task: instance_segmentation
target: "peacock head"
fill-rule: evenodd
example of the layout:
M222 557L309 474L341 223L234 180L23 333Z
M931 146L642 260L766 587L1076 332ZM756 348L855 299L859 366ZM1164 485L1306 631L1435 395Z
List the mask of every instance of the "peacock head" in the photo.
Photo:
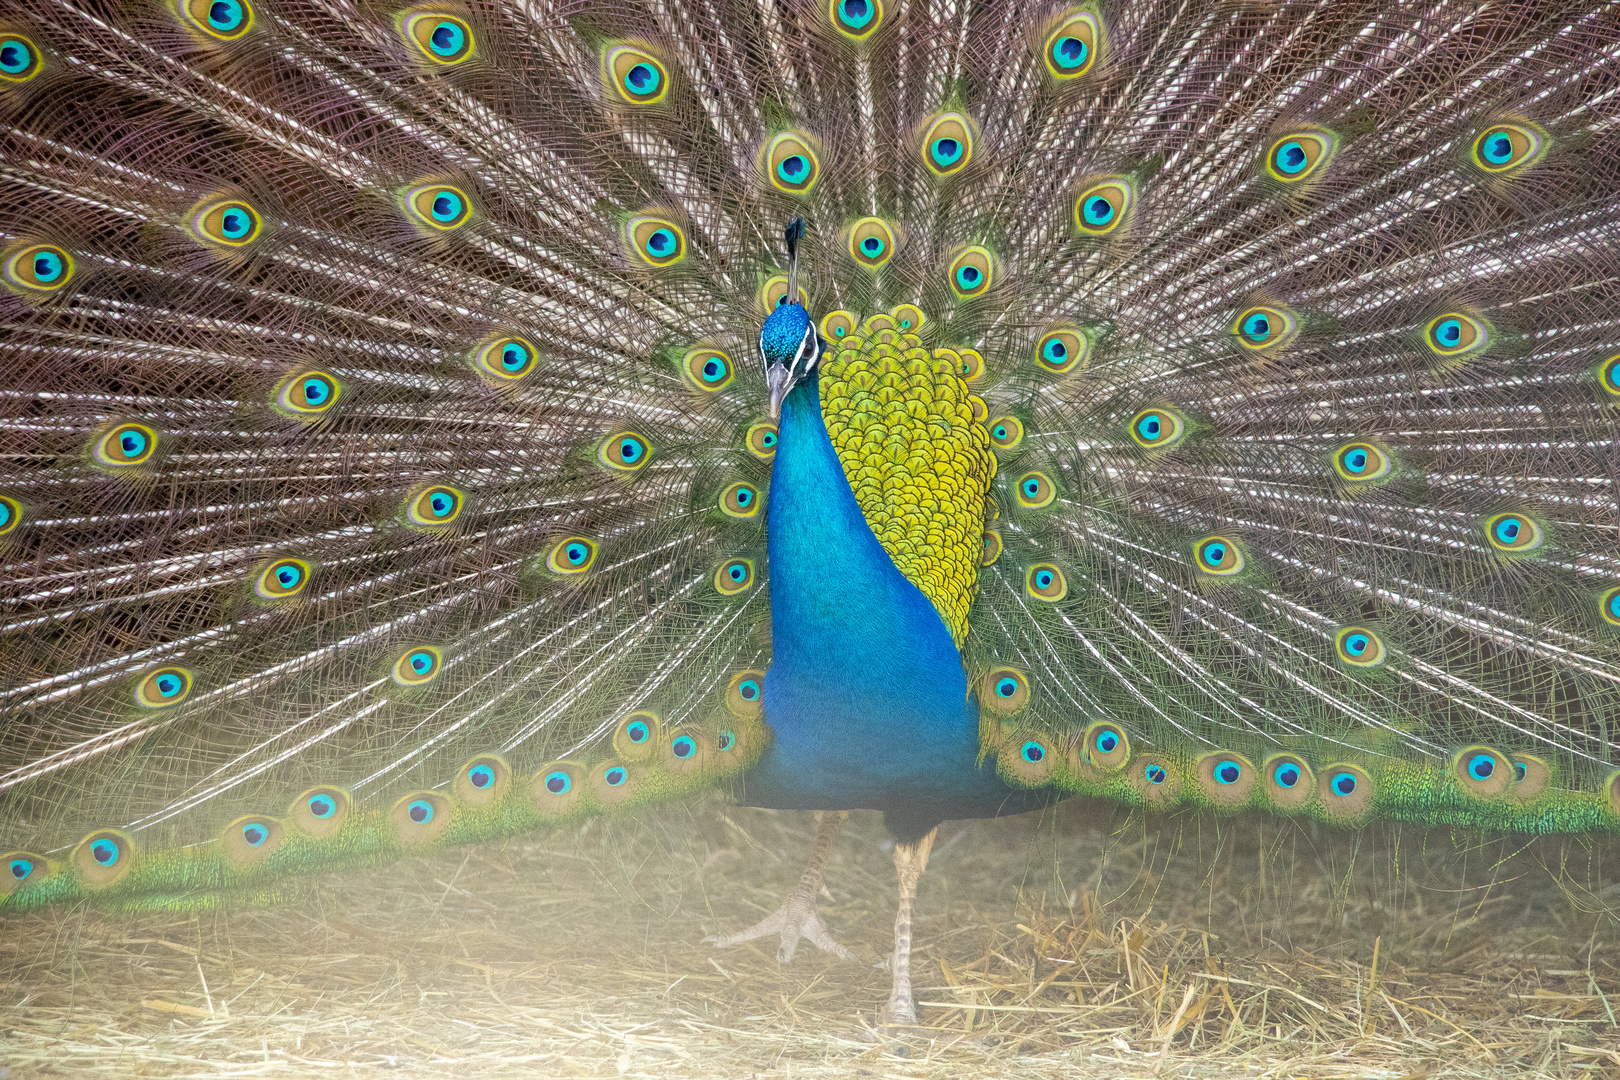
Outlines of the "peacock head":
M785 229L789 260L789 282L783 300L766 319L759 336L759 349L764 366L769 397L769 417L774 420L778 418L782 401L793 388L813 373L825 347L804 306L798 302L797 269L797 244L804 231L804 220L796 217Z

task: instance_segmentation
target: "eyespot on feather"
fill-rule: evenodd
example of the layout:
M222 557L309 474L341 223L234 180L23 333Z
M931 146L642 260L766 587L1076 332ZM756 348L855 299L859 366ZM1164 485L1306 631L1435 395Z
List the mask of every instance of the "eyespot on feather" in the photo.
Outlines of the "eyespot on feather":
M1261 779L1266 796L1272 804L1285 811L1298 811L1310 805L1317 793L1317 780L1309 765L1299 756L1288 753L1277 753L1267 756L1261 767Z
M10 496L0 494L0 538L3 538L17 529L24 519L25 507L21 501Z
M779 433L777 425L766 420L749 426L745 436L745 444L750 454L760 461L770 462L774 459Z
M437 648L430 646L418 646L407 650L396 659L391 668L391 676L396 685L412 688L424 686L437 678L443 667L442 653Z
M1034 360L1037 369L1049 375L1067 374L1084 366L1089 352L1089 341L1084 333L1074 327L1059 327L1048 331L1035 343Z
M1088 10L1081 10L1065 16L1055 29L1045 37L1042 47L1042 59L1047 76L1059 84L1071 83L1090 72L1095 66L1104 41L1103 28L1096 14Z
M264 566L254 579L254 594L258 599L269 602L294 600L308 587L314 567L306 560L290 557L284 557L275 560Z
M413 847L431 845L439 840L451 823L455 811L449 799L437 791L422 790L401 796L390 809L387 815L388 824L395 837L404 845Z
M91 455L95 463L114 471L128 469L148 464L157 452L161 439L156 429L142 423L128 422L111 427L95 438L91 445Z
M1166 407L1154 407L1139 412L1130 420L1129 431L1130 437L1141 448L1154 451L1166 449L1178 443L1186 435L1186 422L1179 413Z
M1508 555L1520 555L1530 553L1541 547L1545 540L1545 535L1540 525L1526 515L1515 513L1501 513L1486 519L1483 525L1487 542L1495 551Z
M625 715L619 722L612 737L612 745L615 756L622 761L637 763L650 759L662 740L662 728L659 716L654 712L647 710L636 710Z
M132 869L134 852L133 839L127 834L117 829L101 829L88 834L75 846L68 859L68 865L80 884L92 891L102 890L116 884Z
M583 768L576 763L567 761L554 761L539 769L530 783L530 797L542 816L553 819L565 816L579 807L586 789Z
M1131 745L1122 727L1111 721L1094 721L1084 729L1073 750L1073 760L1078 772L1094 771L1112 773L1124 768L1131 756Z
M624 431L611 435L600 444L597 451L597 460L609 468L621 473L634 473L643 468L652 457L652 447L645 437L634 431Z
M1551 786L1553 774L1550 766L1545 760L1529 754L1515 753L1510 756L1514 773L1512 782L1509 787L1508 794L1519 801L1528 803L1537 799Z
M1040 509L1052 505L1057 496L1055 485L1045 473L1038 471L1031 471L1022 475L1014 485L1015 495L1018 506L1025 509Z
M1393 475L1394 463L1392 457L1385 451L1372 443L1359 441L1345 444L1334 450L1332 464L1338 478L1347 484L1370 484L1387 479Z
M430 233L445 233L458 229L471 220L473 213L472 203L466 191L455 185L442 182L424 182L407 188L402 197L402 204L409 218L417 225Z
M786 275L779 274L768 277L756 294L756 302L761 312L768 316L773 311L787 301L788 281ZM802 306L808 306L808 295L802 283L799 287L797 302Z
M235 868L245 870L257 867L284 842L287 833L279 820L261 815L247 815L230 822L218 837L219 846L227 861Z
M634 766L615 761L596 764L590 771L588 782L592 793L599 804L605 807L620 805L633 799L639 787L639 774Z
M962 113L948 112L932 118L925 126L921 141L923 162L933 176L943 179L959 173L969 165L973 157L974 131L971 121Z
M511 768L503 756L493 753L484 753L475 756L464 763L458 771L451 787L452 798L459 805L473 807L486 807L497 803L511 785Z
M1172 760L1162 755L1149 753L1138 755L1127 767L1127 775L1133 787L1149 806L1159 808L1175 805L1180 799L1182 779Z
M713 580L716 590L724 595L731 596L739 594L752 587L755 582L755 573L753 561L745 558L734 558L724 563L716 569Z
M207 42L232 42L240 39L252 30L255 20L254 11L248 0L179 0L177 9L183 23Z
M687 350L681 361L681 370L691 386L706 393L718 392L731 383L734 375L734 367L728 354L718 349L700 346Z
M413 526L430 529L447 528L455 522L464 508L465 496L460 489L446 485L436 484L422 489L407 498L406 509L406 519Z
M522 379L534 371L538 362L539 352L535 345L525 337L510 335L503 335L488 340L477 347L472 354L473 365L480 375L497 384L507 383Z
M1375 789L1372 779L1361 767L1347 763L1326 765L1319 777L1317 791L1320 805L1324 813L1330 820L1347 824L1362 821L1371 813Z
M15 30L2 30L0 34L0 89L5 88L5 84L19 84L27 82L38 76L45 66L42 52L32 38Z
M624 104L636 106L656 105L664 101L669 91L670 81L668 69L647 47L633 43L621 43L608 46L603 52L602 69L604 82L612 99Z
M188 220L189 231L199 241L205 244L226 249L239 249L247 247L260 237L263 225L261 216L250 204L240 199L218 196L201 201L191 210Z
M135 703L142 708L153 710L168 708L184 701L192 690L194 681L192 672L182 667L166 666L152 671L141 678L135 689Z
M980 566L989 566L996 562L1004 548L1000 533L993 529L986 529L983 534L983 547L980 559Z
M711 765L714 752L713 742L707 732L692 726L680 726L670 730L659 742L657 759L660 765L671 774L678 776L689 776L701 773Z
M341 829L351 813L353 804L351 796L341 788L321 785L306 790L293 800L283 818L285 824L314 839L329 837Z
M1453 755L1451 766L1452 775L1466 793L1477 798L1495 798L1507 792L1517 779L1515 766L1506 755L1490 747L1475 745L1464 748Z
M1015 735L1003 743L998 750L998 768L1002 776L1012 783L1027 787L1037 787L1049 782L1055 770L1059 757L1050 740L1036 733L1023 733Z
M317 420L332 410L343 394L344 384L327 371L315 369L299 369L290 373L278 382L272 394L271 405L282 415L301 421Z
M1077 232L1082 236L1097 238L1108 236L1120 228L1134 208L1135 192L1133 185L1124 177L1109 177L1093 181L1084 187L1074 200L1072 220Z
M981 705L1001 714L1010 715L1022 710L1030 700L1030 685L1026 676L1016 669L1008 667L997 667L988 672L982 679L980 685L980 699Z
M1256 305L1240 313L1232 325L1231 332L1240 347L1250 352L1260 353L1276 351L1295 337L1298 330L1297 318L1290 312L1280 307L1265 305Z
M874 272L886 265L893 257L896 247L896 234L894 228L882 218L866 217L853 222L848 231L847 250L854 262L867 271Z
M996 262L989 250L979 246L972 246L958 252L950 261L947 268L948 283L954 296L959 300L967 300L979 297L989 292L996 279Z
M961 376L965 382L971 384L980 378L984 371L984 362L982 354L977 350L966 348L954 349L961 362Z
M735 482L721 491L719 499L719 508L728 517L739 519L749 519L757 516L763 503L760 490L748 482Z
M1220 536L1209 536L1198 541L1194 546L1194 564L1201 573L1215 577L1224 577L1238 574L1245 568L1246 560L1240 547L1228 538Z
M1011 452L1019 448L1025 435L1024 425L1017 417L1006 415L987 420L987 425L992 445L999 450Z
M782 193L799 196L809 195L815 188L820 176L819 156L809 137L795 132L782 132L772 137L761 152L760 166L770 187Z
M764 673L756 670L746 670L736 673L731 679L727 688L725 698L727 708L733 715L743 719L755 719L761 714Z
M34 886L51 877L55 869L49 860L43 856L29 851L11 851L0 857L0 864L4 865L0 872L0 897L8 896L21 888Z
M472 27L461 17L427 7L405 13L399 23L402 35L428 62L440 66L454 66L467 60L475 54L475 37Z
M686 254L687 241L683 229L673 218L655 211L647 211L632 217L625 226L625 239L630 250L643 266L658 269L671 267L683 260Z
M1066 579L1059 567L1050 563L1036 563L1028 567L1025 576L1025 593L1032 598L1051 603L1055 603L1064 599L1067 595Z
M5 282L21 295L39 298L61 290L74 276L75 264L71 255L63 248L51 244L35 243L15 248L5 256L3 264Z
M1259 782L1259 773L1243 755L1228 751L1217 751L1202 755L1196 764L1195 772L1196 782L1206 797L1218 807L1237 808L1248 804Z
M1366 669L1381 665L1387 658L1386 650L1380 638L1373 632L1361 627L1350 626L1340 629L1335 636L1335 653L1339 661L1354 668Z
M883 10L881 0L828 0L828 17L834 29L846 39L856 42L868 41L882 24Z
M1302 186L1308 181L1321 175L1337 150L1338 140L1334 134L1324 129L1301 129L1274 139L1266 150L1263 168L1270 179L1288 186Z
M579 536L570 536L559 540L549 551L546 558L546 566L552 573L565 576L586 573L593 564L599 550L595 542L587 538Z
M1490 329L1484 321L1462 311L1450 311L1433 317L1424 325L1423 340L1430 352L1440 359L1452 361L1483 351L1490 343Z
M1545 155L1549 142L1545 131L1535 125L1525 122L1509 122L1503 121L1482 129L1475 137L1470 146L1469 161L1476 168L1493 179L1511 178L1529 169Z
M920 307L913 304L900 304L891 311L889 316L898 331L903 334L917 335L927 321L927 317Z

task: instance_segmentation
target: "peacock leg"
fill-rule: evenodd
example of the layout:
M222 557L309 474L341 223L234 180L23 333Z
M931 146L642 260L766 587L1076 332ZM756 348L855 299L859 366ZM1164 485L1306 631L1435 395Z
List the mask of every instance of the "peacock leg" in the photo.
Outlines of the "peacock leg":
M910 971L910 958L912 935L911 920L919 879L926 867L937 831L937 826L918 841L911 843L897 842L894 848L894 861L897 873L899 894L895 924L894 950L890 962L893 979L890 999L883 1013L883 1022L893 1025L913 1025L918 1023L912 991Z
M804 938L823 951L830 952L845 960L855 959L853 953L834 939L817 912L816 898L822 887L823 874L834 839L849 815L846 811L818 812L818 832L811 852L797 885L789 892L777 910L748 929L732 934L705 937L704 942L723 948L776 933L780 936L778 960L784 963L793 959L800 937Z

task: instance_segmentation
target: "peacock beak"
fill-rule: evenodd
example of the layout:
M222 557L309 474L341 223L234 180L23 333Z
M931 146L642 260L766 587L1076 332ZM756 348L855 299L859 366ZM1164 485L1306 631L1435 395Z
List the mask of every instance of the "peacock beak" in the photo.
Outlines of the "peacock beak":
M789 367L780 363L773 363L768 366L766 373L767 386L769 394L768 413L771 420L778 420L782 401L793 386L793 379Z

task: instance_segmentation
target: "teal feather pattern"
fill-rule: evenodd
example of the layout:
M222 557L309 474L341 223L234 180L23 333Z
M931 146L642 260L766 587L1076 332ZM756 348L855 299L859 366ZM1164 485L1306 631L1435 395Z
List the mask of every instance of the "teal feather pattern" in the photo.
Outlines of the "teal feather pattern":
M911 853L942 818L1012 812L1073 793L1155 808L1251 809L1353 825L1380 818L1527 832L1614 831L1620 824L1620 518L1614 490L1620 411L1620 161L1615 140L1620 32L1599 2L1514 9L1346 1L1028 5L428 3L397 10L297 0L188 0L138 10L93 0L31 0L0 24L0 711L0 847L12 849L1 908L93 897L110 906L184 907L279 894L307 876L719 788L753 804L882 809ZM772 492L773 466L810 446L835 450L867 528L820 479ZM803 217L795 262L782 227Z

